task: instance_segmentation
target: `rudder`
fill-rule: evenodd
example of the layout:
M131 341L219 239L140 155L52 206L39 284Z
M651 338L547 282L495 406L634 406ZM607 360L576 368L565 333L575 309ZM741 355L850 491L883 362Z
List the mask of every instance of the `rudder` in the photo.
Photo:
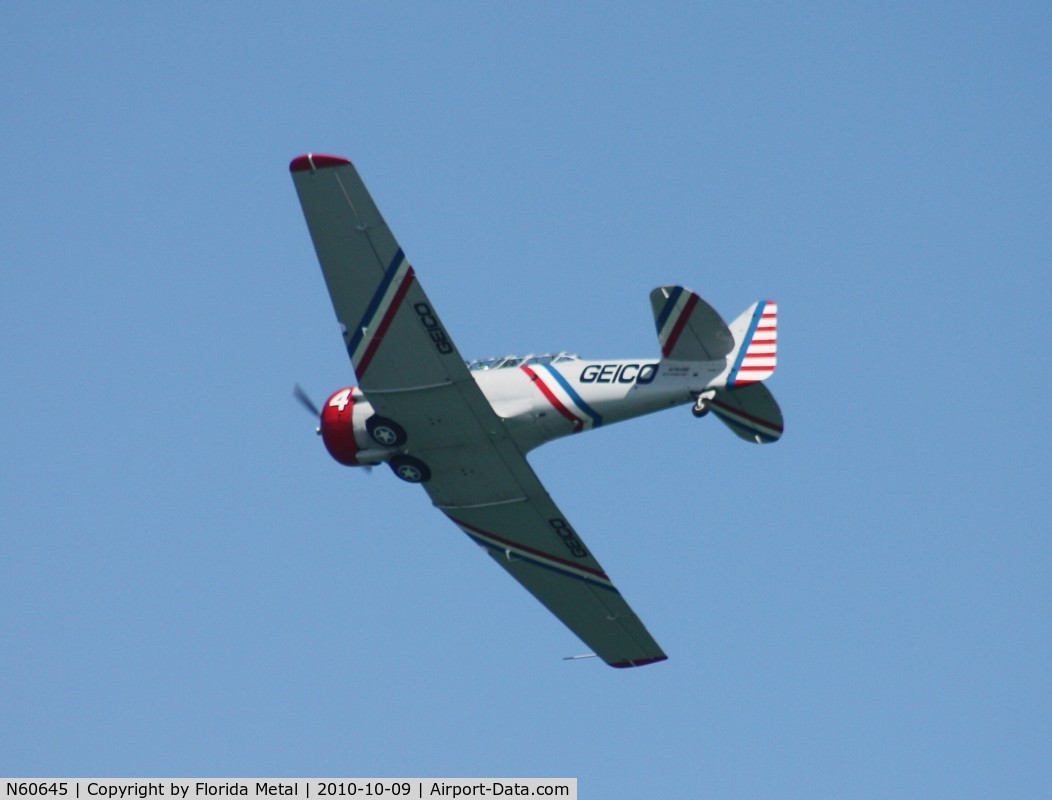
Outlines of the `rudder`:
M732 323L731 330L735 343L735 347L730 359L732 364L726 383L729 388L740 387L766 380L774 373L777 361L777 304L772 301L758 301Z

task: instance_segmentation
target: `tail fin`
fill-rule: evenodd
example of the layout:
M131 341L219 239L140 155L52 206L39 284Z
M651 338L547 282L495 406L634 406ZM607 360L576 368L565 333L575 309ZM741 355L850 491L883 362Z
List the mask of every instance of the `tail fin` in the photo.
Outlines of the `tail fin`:
M680 286L664 286L651 291L650 297L663 358L682 361L708 361L717 360L726 356L733 350L735 339L719 314L695 293Z
M728 388L737 388L765 380L774 373L776 365L777 337L777 304L772 301L760 301L753 305L732 323L731 330L736 345L728 357L731 366L726 383Z

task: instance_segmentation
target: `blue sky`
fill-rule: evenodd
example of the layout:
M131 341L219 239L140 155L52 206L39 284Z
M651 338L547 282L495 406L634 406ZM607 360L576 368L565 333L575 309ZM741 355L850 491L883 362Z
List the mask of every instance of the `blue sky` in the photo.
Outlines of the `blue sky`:
M1048 311L1052 197L1052 15L1044 3L936 4L412 4L10 4L0 34L0 135L6 154L0 201L0 564L0 774L62 776L578 776L581 797L1047 797L1052 788L1052 547L1049 536ZM290 390L299 381L318 399L353 381L286 166L308 149L353 158L465 357L567 349L596 359L657 353L647 294L655 285L685 283L731 319L757 298L779 301L780 368L769 383L787 418L782 442L754 448L684 408L550 444L530 457L553 496L670 656L665 664L626 672L562 659L582 646L411 488L381 469L366 476L330 461Z

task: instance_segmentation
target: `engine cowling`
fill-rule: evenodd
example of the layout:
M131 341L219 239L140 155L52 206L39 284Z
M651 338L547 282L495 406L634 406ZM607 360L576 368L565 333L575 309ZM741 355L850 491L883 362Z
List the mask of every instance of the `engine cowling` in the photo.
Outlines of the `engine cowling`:
M366 428L365 421L374 412L356 387L349 387L338 391L331 395L323 407L320 422L320 432L326 448L334 460L348 466L365 466L374 464L381 460Z

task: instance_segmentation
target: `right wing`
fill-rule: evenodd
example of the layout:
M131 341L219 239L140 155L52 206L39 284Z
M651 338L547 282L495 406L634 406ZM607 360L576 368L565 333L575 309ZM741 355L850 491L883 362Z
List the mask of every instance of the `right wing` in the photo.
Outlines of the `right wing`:
M352 363L362 390L392 391L472 380L463 360L450 340L406 258L352 163L342 158L310 154L293 159L289 167Z

